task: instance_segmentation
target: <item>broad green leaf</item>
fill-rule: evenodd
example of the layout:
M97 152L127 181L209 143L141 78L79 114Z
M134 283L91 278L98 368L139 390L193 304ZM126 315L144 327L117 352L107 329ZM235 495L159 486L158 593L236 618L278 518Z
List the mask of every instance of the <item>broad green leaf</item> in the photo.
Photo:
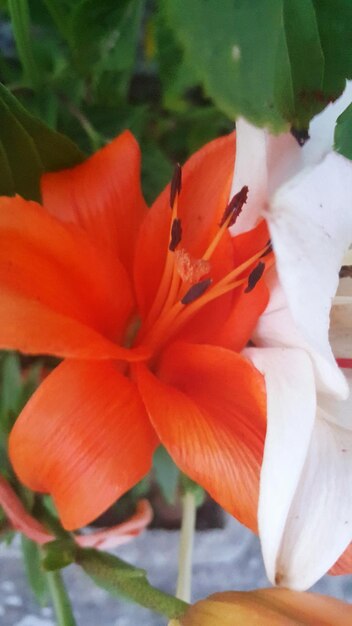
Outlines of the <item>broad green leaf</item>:
M259 0L223 0L220 7L217 0L194 0L187 4L179 0L166 0L168 19L199 75L206 90L220 109L233 119L241 114L259 126L266 125L275 131L284 130L289 124L301 129L307 127L310 119L343 90L345 77L352 72L352 34L351 3L346 0L339 0L340 11L334 3L323 0ZM330 20L333 25L332 34L329 30ZM346 47L341 46L341 37ZM341 52L331 52L337 49Z
M334 140L334 146L335 150L347 158L352 159L352 102L343 113L338 117L335 129Z
M41 566L40 559L40 550L37 544L22 535L21 538L21 544L25 571L30 586L39 604L42 606L46 605L48 597L48 589L46 577Z
M156 480L166 501L171 504L173 504L175 500L180 474L179 470L166 450L163 446L159 446L156 451L153 458L153 466Z
M84 160L85 156L73 142L67 137L53 130L29 113L20 103L4 86L0 84L0 97L2 101L16 118L17 122L21 125L23 130L27 132L35 146L43 169L43 171L54 171L66 168L71 167Z
M39 155L34 142L30 136L5 103L0 97L0 140L7 158L7 162L11 172L13 181L13 189L9 192L12 194L17 193L28 199L32 199L39 200L40 196L39 183L43 168ZM8 179L3 188L2 177L2 171L0 171L0 194L9 193L8 184Z
M324 73L322 91L318 96L325 98L326 96L333 99L337 97L344 88L345 82L344 78L352 78L352 0L312 0L316 13L318 27L324 55Z

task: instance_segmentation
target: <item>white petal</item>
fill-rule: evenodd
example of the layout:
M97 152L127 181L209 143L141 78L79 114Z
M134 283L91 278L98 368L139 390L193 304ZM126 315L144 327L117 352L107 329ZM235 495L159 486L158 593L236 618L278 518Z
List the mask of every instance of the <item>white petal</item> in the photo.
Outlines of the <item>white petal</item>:
M258 519L264 561L269 579L274 583L276 574L276 563L286 525L288 513L301 475L310 441L316 413L316 396L313 369L309 356L302 350L279 348L249 348L243 352L265 376L267 399L267 430L260 484Z
M267 216L277 262L277 270L294 322L305 340L324 358L331 361L332 353L328 339L330 307L338 285L338 275L343 256L352 240L352 162L334 153L329 155L316 167L306 169L279 189L274 196Z
M298 171L301 164L301 151L295 139L289 133L276 136L269 134L266 130L255 127L241 117L236 123L236 159L231 193L231 197L245 185L249 187L248 200L232 231L234 235L248 230L254 226L267 207L269 197L280 184Z
M352 101L352 81L347 81L346 87L342 95L335 102L330 104L318 115L314 117L310 124L309 129L310 139L305 145L302 150L303 156L304 165L313 164L319 162L328 152L332 150L334 142L334 133L336 121L338 117L348 106Z
M352 537L352 432L331 424L319 416L315 424L305 466L289 514L279 556L277 562L277 578L282 586L286 586L302 591L314 584L336 561L351 541Z
M324 357L307 342L299 331L293 319L287 303L287 299L277 279L276 271L271 270L269 276L270 300L267 308L260 318L252 338L255 344L260 347L283 347L300 348L306 351L312 359L316 380L317 390L330 393L337 398L343 399L348 397L348 388L344 377L331 352L328 357Z

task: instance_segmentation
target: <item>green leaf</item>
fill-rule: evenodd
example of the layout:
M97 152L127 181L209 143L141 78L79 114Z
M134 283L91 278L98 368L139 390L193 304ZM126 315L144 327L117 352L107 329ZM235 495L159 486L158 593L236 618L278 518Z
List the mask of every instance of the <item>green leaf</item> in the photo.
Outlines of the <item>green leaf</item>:
M220 11L218 0L194 0L187 4L180 0L166 0L168 19L199 75L207 92L214 100L219 108L233 119L241 114L259 126L267 126L275 131L285 130L289 124L301 129L307 127L310 119L343 90L345 77L350 75L352 70L352 9L350 0L339 0L340 11L335 4L326 0L252 0L223 0ZM334 26L330 32L330 23Z
M21 538L21 544L25 570L28 581L31 588L39 604L43 606L47 604L48 594L48 587L46 577L41 566L40 559L40 550L37 544L22 535Z
M75 561L76 553L76 544L71 540L59 539L46 543L42 548L42 559L41 563L45 571L54 571L66 567Z
M84 160L85 156L73 142L66 136L51 129L38 119L29 113L20 103L4 86L0 84L0 97L3 103L7 106L18 122L31 138L37 151L44 172L54 171L74 166Z
M159 446L156 451L153 458L153 466L156 480L166 501L172 505L175 501L180 474L180 473L178 468L166 450L163 446Z
M74 165L82 161L85 157L76 146L66 137L52 130L25 110L17 100L4 86L0 84L0 194L11 195L17 193L28 199L40 200L40 178L44 171L53 171Z
M0 140L6 155L7 161L13 180L13 187L10 191L8 184L9 182L6 169L5 170L5 183L3 187L2 176L3 172L0 169L0 194L11 194L18 193L28 199L40 200L39 182L43 169L38 152L33 140L13 114L0 96Z
M347 158L352 159L352 102L338 118L335 129L334 140L334 149L341 154Z

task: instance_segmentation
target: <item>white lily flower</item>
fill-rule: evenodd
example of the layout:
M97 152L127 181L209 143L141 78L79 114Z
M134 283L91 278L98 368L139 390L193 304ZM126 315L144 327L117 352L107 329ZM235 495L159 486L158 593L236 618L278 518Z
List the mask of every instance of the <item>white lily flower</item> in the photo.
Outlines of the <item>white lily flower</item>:
M263 555L268 576L273 583L302 590L314 584L338 559L352 539L352 409L347 381L337 364L329 342L330 310L338 285L339 271L345 254L352 241L352 162L332 151L333 126L337 117L352 99L351 84L341 99L329 107L313 121L310 130L311 138L302 149L289 133L276 137L240 119L237 124L237 156L232 193L236 193L245 184L249 187L248 205L236 224L235 233L250 229L262 215L267 220L276 258L276 272L271 275L271 299L266 311L260 320L254 338L255 347L246 349L247 355L265 376L267 391L267 432L261 478L258 516Z

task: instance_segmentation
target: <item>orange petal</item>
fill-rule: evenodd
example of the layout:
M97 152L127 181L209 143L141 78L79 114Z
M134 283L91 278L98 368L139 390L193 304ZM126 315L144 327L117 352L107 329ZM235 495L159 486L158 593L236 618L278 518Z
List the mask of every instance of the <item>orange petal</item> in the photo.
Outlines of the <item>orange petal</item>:
M83 535L76 535L75 539L77 544L83 547L92 547L104 550L108 550L124 544L128 542L138 535L148 526L151 521L153 516L152 509L148 501L146 499L138 501L137 505L136 512L126 521L112 527L96 531Z
M2 349L9 350L17 350L29 354L47 354L59 357L66 357L97 360L102 359L116 359L129 361L142 360L146 358L148 352L143 348L129 349L121 347L110 341L89 327L73 319L50 310L37 301L15 295L3 289L0 293L0 344Z
M148 419L134 383L120 374L113 362L99 362L65 361L46 378L27 404L14 426L9 441L10 457L18 477L31 489L50 493L53 497L63 524L69 530L85 525L98 516L147 473L157 441Z
M334 565L329 571L329 575L337 575L352 574L352 542L343 553L338 560Z
M25 509L20 499L6 480L0 475L0 504L6 515L13 527L15 529L21 532L30 539L41 545L55 539L53 535L47 531L45 527L37 520L30 515Z
M141 192L140 179L140 151L136 140L129 131L125 131L109 144L97 152L83 163L75 167L54 173L47 173L42 177L41 184L44 205L52 215L63 221L71 222L81 226L98 246L118 256L125 266L129 268L132 262L135 242L138 230L147 208Z
M151 420L161 440L181 470L198 482L227 510L252 529L256 529L256 521L259 479L266 425L266 401L263 377L245 358L231 351L213 346L193 345L179 342L171 345L163 355L157 370L158 379L142 365L136 365L137 383Z
M111 340L119 340L132 309L132 298L128 277L122 265L101 253L89 240L84 232L74 227L62 224L51 216L38 204L26 201L19 197L13 198L1 197L0 202L0 289L2 301L0 309L1 322L0 341L1 347L7 347L28 351L37 351L38 347L35 341L31 348L31 335L49 335L49 330L44 326L46 318L52 334L52 340L44 351L50 351L55 343L65 344L64 325L78 328L87 327ZM15 317L18 325L18 335L16 340L14 325ZM62 320L56 324L56 319Z
M349 626L352 622L352 606L334 598L317 594L300 592L283 589L261 589L256 591L246 592L239 592L231 591L214 594L192 606L180 620L181 626L319 626Z
M231 311L223 325L213 328L214 334L212 338L212 342L239 352L246 346L252 335L260 316L264 311L269 301L269 291L264 280L260 280L252 291L245 293L245 286L236 296L232 304Z
M182 188L179 200L179 217L181 218L183 235L181 246L196 258L200 258L213 237L228 201L231 185L235 155L235 135L233 133L209 143L193 155L183 167L182 178ZM156 201L148 213L142 225L137 243L135 265L135 277L137 297L143 317L152 304L162 272L169 241L169 234L171 214L169 202L170 188L169 184Z

